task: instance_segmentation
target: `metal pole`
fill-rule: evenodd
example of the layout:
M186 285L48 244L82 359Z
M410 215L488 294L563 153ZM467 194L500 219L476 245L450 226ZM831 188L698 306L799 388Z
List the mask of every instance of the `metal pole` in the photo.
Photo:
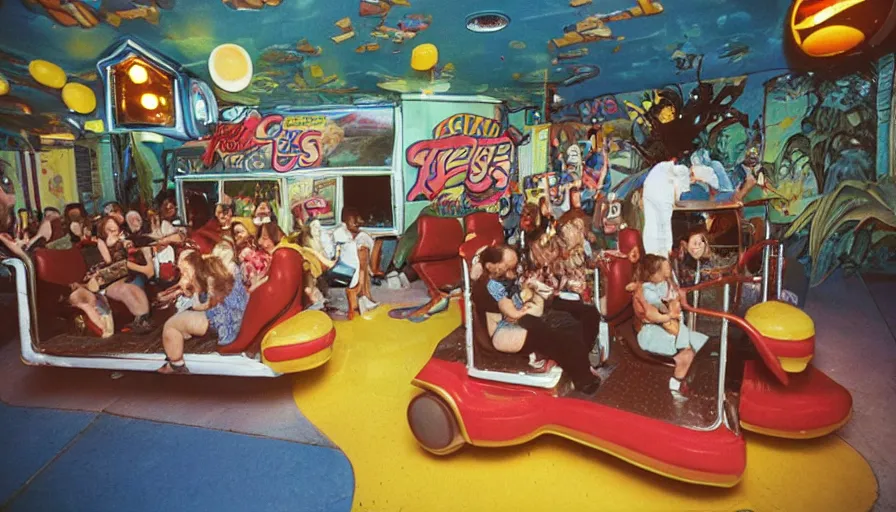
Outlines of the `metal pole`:
M727 364L728 334L729 320L723 317L720 340L719 361L718 396L717 398L719 418L722 418L724 414L726 370ZM723 291L723 312L728 313L730 305L730 283L725 283Z
M463 294L464 298L465 328L465 344L467 360L467 370L474 369L473 325L472 314L471 292L470 271L465 258L462 263L464 291Z
M763 251L763 262L762 297L762 301L764 302L768 300L768 292L769 282L768 277L770 258L770 247L766 245ZM769 204L767 201L764 205L765 214L764 225L765 236L764 241L771 240L771 233Z
M696 330L696 313L690 311L688 322L688 326L690 330ZM698 258L696 265L695 286L700 283L701 273L701 264ZM700 291L698 290L693 292L694 294L694 307L699 308Z
M784 258L783 254L784 250L784 246L783 242L779 242L778 249L777 273L776 280L777 278L776 289L776 299L781 300L782 291L783 285L783 274Z

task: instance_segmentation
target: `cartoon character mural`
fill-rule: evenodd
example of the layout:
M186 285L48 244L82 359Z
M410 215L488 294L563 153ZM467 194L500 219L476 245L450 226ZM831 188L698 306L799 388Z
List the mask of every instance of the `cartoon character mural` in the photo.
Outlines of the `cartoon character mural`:
M612 184L626 223L637 228L641 220L641 189L647 170L656 162L682 153L689 157L686 162L699 180L682 199L745 200L770 199L773 235L790 237L788 244L811 270L810 283L816 285L841 265L848 270L892 268L894 262L888 255L895 240L889 227L896 221L891 215L896 201L896 190L885 177L875 178L875 157L877 153L876 74L872 67L833 79L810 73L739 77L611 96L623 115L616 119L600 118L610 101L604 96L553 109L551 114L561 120L552 126L556 158L571 145L583 145L587 139L589 115L614 127L610 146L611 174L619 178ZM630 168L617 167L616 152L625 144L633 150ZM747 209L755 234L762 235L761 209ZM596 212L593 225L598 229L607 221ZM602 212L613 209L602 205Z

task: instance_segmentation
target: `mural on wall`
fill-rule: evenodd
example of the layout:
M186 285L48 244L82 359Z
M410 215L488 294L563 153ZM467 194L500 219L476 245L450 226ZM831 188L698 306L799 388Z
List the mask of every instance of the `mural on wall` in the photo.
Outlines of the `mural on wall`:
M370 108L310 112L286 109L263 115L257 109L246 110L242 117L227 123L219 123L203 155L205 168L212 168L219 160L224 171L243 172L270 170L281 172L314 168L384 166L390 166L394 141L393 113L391 108L374 109Z
M556 109L552 114L562 120L551 127L553 146L549 171L559 173L568 163L571 146L573 155L588 154L594 134L603 134L608 141L612 189L623 202L626 223L638 227L640 188L653 161L684 151L690 163L711 168L720 183L729 183L731 189L740 190L746 181L751 187L743 200L769 199L769 219L778 235L788 237L788 246L800 254L810 273L810 283L816 286L840 266L849 271L870 268L883 269L894 264L889 254L896 243L893 231L896 189L887 176L876 178L875 161L877 154L877 75L871 68L835 79L810 74L756 75L594 98ZM697 183L683 199L728 199L733 197L704 183ZM762 216L762 208L746 208L747 217ZM607 117L608 105L618 105L620 110ZM677 129L671 138L668 124ZM684 122L672 120L681 115Z
M445 119L433 129L432 139L419 141L407 148L406 161L417 170L417 176L406 197L407 201L429 200L440 215L453 216L462 216L473 211L485 209L497 212L500 199L509 194L511 185L517 178L516 145L519 141L509 129L505 131L500 121L482 116L471 114L458 114Z
M39 152L40 172L38 180L41 204L45 208L51 206L61 209L68 203L78 201L77 183L75 177L75 171L74 152L68 148L61 149L50 149Z
M874 78L870 73L854 73L836 80L818 79L809 75L786 75L775 78L766 83L765 127L767 143L764 157L772 166L770 196L777 199L772 203L781 221L788 221L801 212L809 201L819 195L831 193L844 180L873 181L875 177L876 141L876 88Z

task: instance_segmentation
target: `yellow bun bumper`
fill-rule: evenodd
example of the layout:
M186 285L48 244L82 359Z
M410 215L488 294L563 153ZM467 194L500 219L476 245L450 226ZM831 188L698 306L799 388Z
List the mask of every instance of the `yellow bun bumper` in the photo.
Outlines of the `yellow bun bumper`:
M266 334L261 344L262 362L278 373L293 373L316 368L326 363L332 355L335 332L332 321L326 314L320 311L304 311L278 325Z
M744 319L749 323L765 338L766 343L779 360L784 370L790 373L799 373L804 371L814 355L815 336L814 322L805 312L789 304L778 301L769 301L755 305L748 310Z

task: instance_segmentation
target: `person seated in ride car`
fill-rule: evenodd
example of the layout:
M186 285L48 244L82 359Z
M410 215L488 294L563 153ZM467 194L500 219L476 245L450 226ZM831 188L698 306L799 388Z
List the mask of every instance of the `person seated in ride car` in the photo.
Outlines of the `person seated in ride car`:
M253 213L253 225L260 227L265 224L272 224L278 230L278 240L285 236L285 235L279 226L276 215L268 201L260 201L255 207Z
M82 311L91 322L100 329L102 338L108 338L114 334L114 326L111 309L105 296L99 293L90 292L82 283L71 283L67 285L61 285L45 282L42 286L42 291L38 298L39 304L52 308L65 302ZM0 234L0 243L13 255L23 260L27 258L23 245L18 243L8 233L4 232ZM95 249L95 245L88 244L84 247Z
M669 388L675 398L685 398L688 392L682 381L687 375L696 353L702 348L708 339L706 335L689 329L682 321L680 307L662 303L669 294L669 281L673 279L671 266L668 259L649 253L642 258L636 270L633 303L636 319L637 340L640 347L647 352L674 358L675 368L669 382ZM668 323L675 320L679 322L677 334L673 334L668 327ZM666 308L667 313L662 313L661 308Z
M235 253L237 261L240 266L241 273L244 284L250 293L256 289L267 280L267 275L271 264L272 258L271 253L259 247L254 237L248 234L242 235L245 229L241 224L236 224L234 227L235 234L239 233L236 239Z
M153 229L153 235L157 240L159 244L183 243L186 238L186 234L184 229L174 225L178 222L177 213L178 213L176 204L174 200L170 198L166 198L162 202L159 209L159 229L157 233Z
M185 251L179 262L181 274L180 288L187 297L195 297L191 310L181 311L167 320L163 329L163 345L167 362L157 371L164 374L181 373L189 373L184 361L184 341L195 336L204 336L210 331L217 333L219 346L232 344L238 336L249 299L249 295L233 266L229 268L217 255L202 255L194 250Z
M539 353L555 361L569 373L577 390L587 394L595 392L600 384L600 379L590 365L588 358L590 346L573 336L560 336L541 318L531 315L538 310L534 305L525 305L514 290L508 291L508 283L514 283L517 277L518 258L514 250L507 245L495 247L486 247L479 255L479 262L483 271L475 280L473 287L473 303L486 319L486 327L496 350L507 353Z
M233 232L233 212L234 212L232 204L228 203L219 203L215 208L215 216L218 223L218 227L220 231L220 237L234 237Z
M98 292L101 288L108 297L124 303L135 317L130 328L139 333L147 332L153 328L149 320L150 312L149 301L142 287L146 279L152 272L152 266L128 260L131 243L126 241L115 218L110 216L102 219L99 224L97 246L103 259L101 267L89 269L85 285L93 292Z

